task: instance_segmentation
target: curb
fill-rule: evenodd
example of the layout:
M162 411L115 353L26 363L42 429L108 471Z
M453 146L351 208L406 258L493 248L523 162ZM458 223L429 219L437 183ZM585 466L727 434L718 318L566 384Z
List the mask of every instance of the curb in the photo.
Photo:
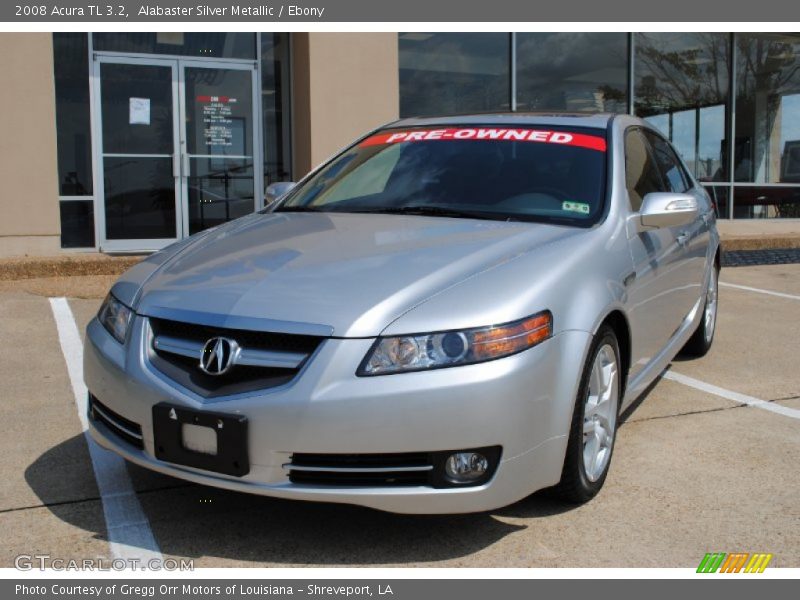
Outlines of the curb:
M782 236L778 235L766 236L749 236L727 237L723 235L721 241L722 250L726 252L736 251L759 250L790 249L800 248L800 236Z
M105 275L118 275L143 259L145 255L112 256L95 253L82 255L68 255L48 257L25 257L0 259L0 281L6 281L39 278Z

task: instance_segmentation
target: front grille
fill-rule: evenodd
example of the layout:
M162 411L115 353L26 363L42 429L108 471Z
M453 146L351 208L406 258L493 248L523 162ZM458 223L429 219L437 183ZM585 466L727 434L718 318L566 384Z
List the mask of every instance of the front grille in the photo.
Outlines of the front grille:
M90 418L105 425L107 429L123 440L137 448L143 449L143 441L142 430L140 425L123 417L110 409L98 401L93 395L89 394L89 401L88 410Z
M490 468L482 479L468 484L459 484L449 480L445 475L444 466L447 459L454 451L421 452L417 453L355 454L319 454L297 453L293 454L290 463L284 466L289 472L290 483L301 485L350 487L386 487L423 486L435 488L460 487L467 485L480 485L491 479L495 471L501 455L501 446L473 449L482 453L489 459Z
M190 323L156 318L149 318L150 325L155 335L166 335L182 339L204 342L213 337L222 336L234 338L243 347L250 347L265 350L312 353L320 343L321 338L314 336L222 328Z
M324 339L316 336L300 335L222 328L150 317L149 322L153 334L150 361L155 368L181 385L205 398L210 398L276 387L290 382ZM223 375L210 375L199 369L202 350L207 341L217 337L224 337L235 341L241 349L239 362Z

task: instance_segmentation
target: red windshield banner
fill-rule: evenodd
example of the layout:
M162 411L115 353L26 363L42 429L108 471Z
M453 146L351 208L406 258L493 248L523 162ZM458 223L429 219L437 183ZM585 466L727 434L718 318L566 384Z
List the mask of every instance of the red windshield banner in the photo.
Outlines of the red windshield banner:
M384 132L373 135L362 141L359 146L364 147L409 142L432 141L449 141L453 140L476 141L490 140L531 142L575 146L605 152L607 143L603 137L569 132L527 129L493 128L477 128L450 128Z

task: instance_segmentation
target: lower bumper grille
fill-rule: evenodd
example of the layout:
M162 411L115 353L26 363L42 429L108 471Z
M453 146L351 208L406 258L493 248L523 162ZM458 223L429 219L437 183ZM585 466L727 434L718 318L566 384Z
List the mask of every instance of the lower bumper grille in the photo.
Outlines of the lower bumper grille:
M479 480L467 484L454 482L445 476L445 462L450 455L462 450L412 453L368 454L312 454L296 453L292 455L291 462L283 467L289 470L289 478L292 483L303 485L352 487L382 487L423 486L435 488L444 488L474 486L481 485L490 480L496 470L501 454L501 446L468 450L480 452L489 459L489 468L485 476Z
M391 472L387 473L377 472L370 473L303 471L290 471L290 481L296 484L364 487L405 486L424 486L429 485L427 474L416 472Z
M110 409L98 401L93 395L89 394L88 401L88 409L89 417L93 420L101 423L118 437L133 446L140 449L144 448L143 441L142 430L140 425L123 417Z

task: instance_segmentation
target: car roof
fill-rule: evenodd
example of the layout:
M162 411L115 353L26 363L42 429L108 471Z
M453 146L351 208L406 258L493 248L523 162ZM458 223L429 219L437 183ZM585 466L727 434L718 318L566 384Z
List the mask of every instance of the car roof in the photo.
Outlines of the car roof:
M412 127L490 125L517 126L543 125L572 127L607 128L611 119L617 115L610 113L575 113L543 112L539 113L510 112L506 113L481 113L464 115L446 116L415 117L402 119L388 124L383 127Z

